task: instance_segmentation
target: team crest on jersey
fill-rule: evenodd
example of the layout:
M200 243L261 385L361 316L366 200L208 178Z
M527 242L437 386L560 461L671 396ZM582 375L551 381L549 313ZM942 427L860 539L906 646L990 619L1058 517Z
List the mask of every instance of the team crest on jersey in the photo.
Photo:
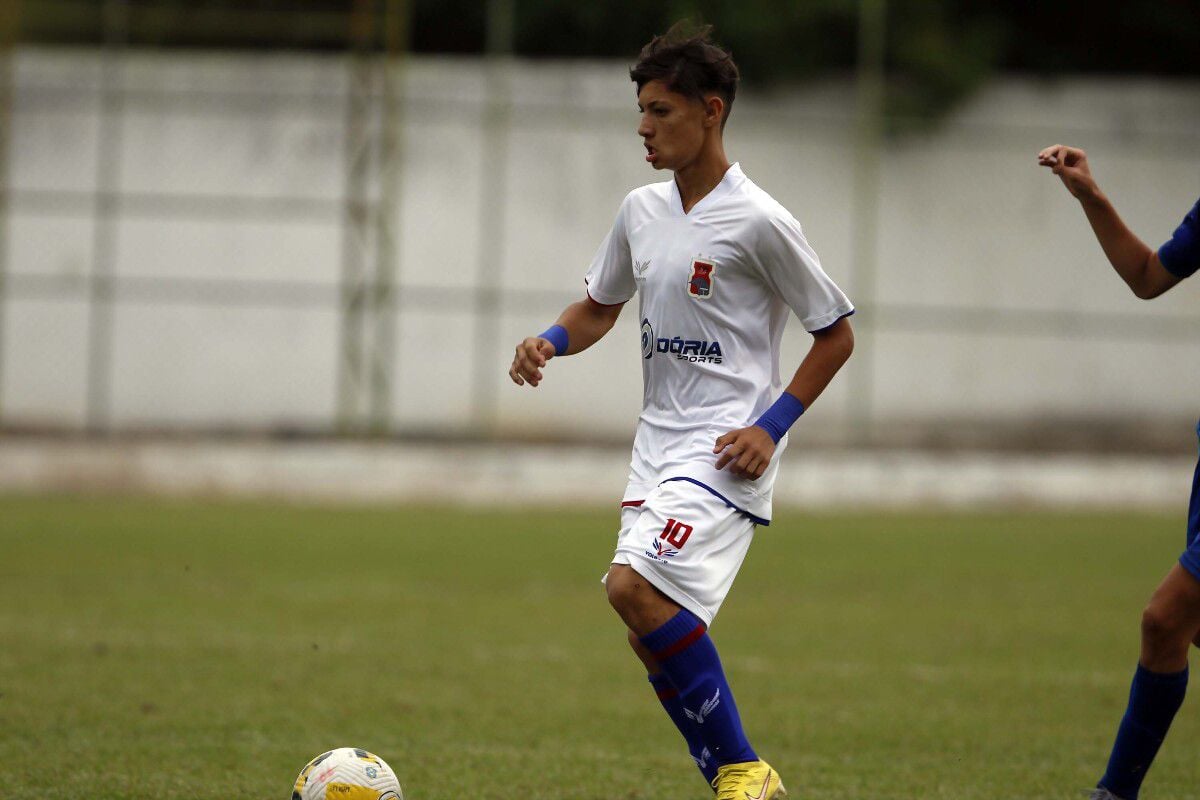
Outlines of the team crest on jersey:
M687 285L688 294L698 299L707 299L711 297L714 289L715 271L715 263L697 259L693 261Z

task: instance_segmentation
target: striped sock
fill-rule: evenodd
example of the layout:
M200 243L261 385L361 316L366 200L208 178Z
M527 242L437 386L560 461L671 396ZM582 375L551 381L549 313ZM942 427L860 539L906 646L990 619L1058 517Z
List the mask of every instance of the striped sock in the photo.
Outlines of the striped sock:
M707 633L705 624L691 612L681 608L677 615L656 630L641 638L678 694L686 718L695 724L701 741L710 751L717 766L759 760L746 737L716 649Z
M689 752L710 787L717 774L717 766L700 736L698 726L686 714L679 693L663 673L648 676L650 684L654 689L660 702L670 718L687 742Z

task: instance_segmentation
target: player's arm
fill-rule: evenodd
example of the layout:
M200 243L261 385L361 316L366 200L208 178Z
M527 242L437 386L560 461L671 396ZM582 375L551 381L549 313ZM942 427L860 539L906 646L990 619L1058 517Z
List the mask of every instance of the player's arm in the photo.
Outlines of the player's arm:
M1114 269L1138 298L1148 299L1159 296L1180 282L1181 278L1173 274L1162 265L1157 254L1129 229L1091 174L1086 155L1082 149L1061 145L1056 145L1043 149L1038 156L1039 164L1050 168L1061 180L1071 194L1078 199L1100 245Z
M590 296L568 306L557 319L555 325L538 336L528 337L518 345L509 372L510 378L518 385L538 386L543 377L541 371L551 357L579 353L597 342L612 329L624 304L606 305L596 302Z
M713 453L721 455L715 465L718 470L728 467L738 476L754 481L764 473L774 454L777 443L790 426L822 393L853 352L854 334L848 317L843 317L830 326L814 333L812 346L780 398L751 426L726 433L717 439Z

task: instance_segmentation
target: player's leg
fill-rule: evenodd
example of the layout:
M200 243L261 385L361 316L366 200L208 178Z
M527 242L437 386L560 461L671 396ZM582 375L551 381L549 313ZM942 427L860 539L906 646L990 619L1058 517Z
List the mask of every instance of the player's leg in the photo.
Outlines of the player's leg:
M717 768L694 721L687 716L678 690L642 643L638 634L630 627L627 634L630 645L647 670L649 681L662 706L685 740L690 754L706 781L711 785ZM639 629L653 629L679 612L680 607L660 592L655 590L640 602L623 604L629 613L651 614L649 618L635 620ZM650 584L633 572L626 574L619 570L614 574L612 567L603 580L611 598L619 594L646 589ZM619 543L637 535L633 532L643 511L642 507L627 507L622 509L622 529L619 535ZM634 580L637 586L620 585L623 579Z
M754 525L705 491L684 483L667 483L650 493L635 522L622 531L616 556L606 581L611 604L651 658L642 661L658 665L678 694L686 718L694 723L719 772L733 777L717 784L719 797L723 791L733 798L733 787L755 781L753 798L762 787L764 800L784 794L776 773L757 757L746 736L717 652L706 627L723 600L748 548Z
M629 565L612 564L606 582L610 602L678 693L686 718L695 722L704 744L712 754L717 765L758 760L746 737L715 646L707 633L707 625L699 617L669 599Z
M1105 774L1098 785L1098 797L1108 792L1123 800L1136 800L1142 782L1184 697L1188 678L1187 655L1189 644L1200 639L1200 465L1198 461L1194 474L1188 517L1186 549L1155 592L1143 613L1141 629L1141 653L1132 683L1127 708L1119 726Z
M711 785L717 774L717 766L703 740L698 727L694 721L687 716L678 690L662 670L660 666L642 643L639 636L629 629L627 637L632 648L646 668L650 684L662 706L687 743L689 752L707 783Z
M1186 670L1188 649L1200 631L1200 579L1182 564L1178 562L1171 570L1152 596L1142 615L1140 665L1156 673L1166 673Z
M1131 687L1127 709L1119 727L1105 774L1098 785L1124 800L1136 800L1143 780L1168 731L1174 716L1183 701L1188 680L1187 655L1189 647L1200 631L1200 580L1191 570L1200 571L1200 554L1189 548L1156 590L1143 613L1141 628L1141 654Z

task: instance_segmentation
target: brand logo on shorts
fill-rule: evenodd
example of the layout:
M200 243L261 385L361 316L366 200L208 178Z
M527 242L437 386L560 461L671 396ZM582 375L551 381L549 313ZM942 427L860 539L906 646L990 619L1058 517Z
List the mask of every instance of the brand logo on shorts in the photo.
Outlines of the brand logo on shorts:
M713 294L715 274L715 263L697 259L693 261L687 285L688 294L697 299L709 299Z
M654 555L659 561L677 555L679 551L663 544L661 541L655 540L654 545L655 551Z
M677 555L684 546L694 530L693 526L678 521L672 518L667 520L663 530L653 542L654 551L646 550L645 554L649 557L662 563L667 563L667 560Z

